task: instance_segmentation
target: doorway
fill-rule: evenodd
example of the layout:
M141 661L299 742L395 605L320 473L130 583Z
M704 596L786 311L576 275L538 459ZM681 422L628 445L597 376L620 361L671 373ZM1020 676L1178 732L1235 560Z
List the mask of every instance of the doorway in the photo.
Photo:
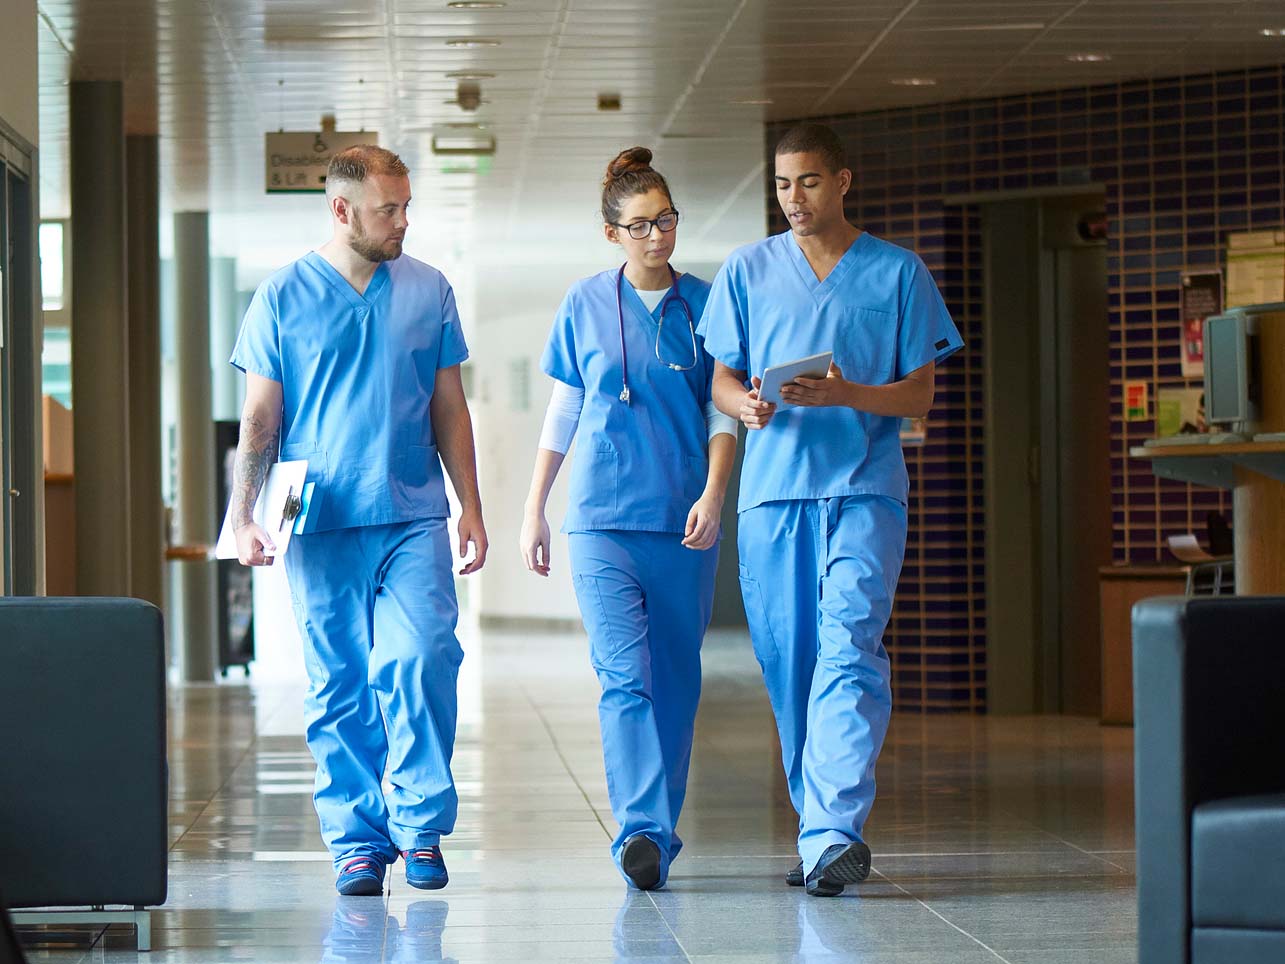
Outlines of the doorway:
M1088 188L1076 192L980 199L984 261L985 472L988 708L993 714L1052 713L1098 715L1101 672L1098 569L1110 561L1112 524L1110 487L1109 356L1104 196Z
M35 322L37 279L35 201L33 185L36 168L34 150L0 122L0 474L3 534L0 592L6 595L31 595L41 590L42 556L38 546L39 520L42 503L43 471L39 431L39 334Z

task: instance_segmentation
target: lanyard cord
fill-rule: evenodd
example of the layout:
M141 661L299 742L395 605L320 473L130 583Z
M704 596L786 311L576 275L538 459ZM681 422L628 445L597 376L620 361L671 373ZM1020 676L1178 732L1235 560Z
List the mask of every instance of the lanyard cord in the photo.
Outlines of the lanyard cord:
M623 402L628 405L631 401L631 394L628 382L628 369L627 352L623 316L622 289L626 265L622 265L618 272L616 282L616 298L617 302L619 334L622 362L622 389L618 397ZM667 266L671 276L671 285L670 290L662 300L661 305L662 318L664 302L677 293L678 281L676 273L671 264Z

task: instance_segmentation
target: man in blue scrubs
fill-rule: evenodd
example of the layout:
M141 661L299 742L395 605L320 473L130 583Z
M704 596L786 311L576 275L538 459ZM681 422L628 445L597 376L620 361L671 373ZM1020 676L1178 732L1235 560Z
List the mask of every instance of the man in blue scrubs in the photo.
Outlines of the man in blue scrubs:
M284 559L310 681L306 705L308 744L318 764L314 802L343 895L381 893L386 867L401 854L409 885L429 890L444 887L448 878L438 841L453 830L458 801L450 769L456 722L456 675L463 654L455 634L457 618L443 463L460 500L459 553L476 552L461 574L481 569L488 549L476 479L472 426L459 371L467 353L451 287L439 271L402 253L411 193L407 168L394 153L367 144L342 151L330 163L325 190L335 232L329 242L268 278L252 298L231 360L248 378L231 505L240 561L250 566L273 563L273 532L254 523L251 512L269 466L275 460L307 459L311 498Z
M899 439L901 418L926 416L933 402L935 365L963 344L927 269L915 254L865 233L844 219L843 199L853 181L838 136L821 125L800 125L785 135L774 152L777 196L791 230L734 251L716 277L700 326L707 349L717 362L712 395L720 410L744 421L749 431L738 504L740 576L751 636L777 722L790 797L800 818L799 865L786 878L816 896L835 896L870 873L870 854L861 834L875 795L874 771L891 713L890 668L882 640L904 554L908 481ZM781 407L758 399L763 369L831 350L834 361L826 378L797 380L783 388Z

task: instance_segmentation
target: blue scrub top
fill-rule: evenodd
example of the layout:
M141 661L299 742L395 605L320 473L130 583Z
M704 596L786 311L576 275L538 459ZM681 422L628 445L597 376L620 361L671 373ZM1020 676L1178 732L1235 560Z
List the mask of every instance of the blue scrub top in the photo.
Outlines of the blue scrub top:
M319 253L313 251L264 280L253 297L230 360L235 367L283 383L283 410L280 459L308 459L308 481L316 483L303 532L445 517L449 511L429 408L438 370L462 363L468 356L451 286L439 271L406 255L378 266L363 296Z
M715 277L700 327L711 355L731 368L761 377L765 368L830 350L846 380L878 386L897 381L930 362L940 362L962 346L962 340L927 268L916 254L863 232L821 283L789 230L734 251ZM742 512L766 502L868 494L908 501L908 480L899 437L900 419L835 407L815 408L782 405L765 429L749 432L737 509Z
M676 372L657 359L657 337L663 361L686 365L693 361L692 330L674 295L680 296L689 308L692 329L698 325L710 284L686 273L679 277L677 288L650 314L629 282L622 278L621 292L631 403L620 401L623 369L616 295L617 268L575 282L560 305L540 364L545 374L585 392L570 483L569 510L562 531L628 530L684 533L689 510L704 490L708 469L705 406L710 397L713 363L697 334L694 368Z

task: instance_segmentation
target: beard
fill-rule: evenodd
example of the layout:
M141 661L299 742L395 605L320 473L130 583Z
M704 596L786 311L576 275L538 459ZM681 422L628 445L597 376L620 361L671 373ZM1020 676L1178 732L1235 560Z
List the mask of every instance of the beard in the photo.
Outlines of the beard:
M402 243L397 241L378 243L372 240L366 233L355 208L352 213L352 233L348 242L350 248L360 256L371 262L376 263L393 260L399 257L402 252Z

